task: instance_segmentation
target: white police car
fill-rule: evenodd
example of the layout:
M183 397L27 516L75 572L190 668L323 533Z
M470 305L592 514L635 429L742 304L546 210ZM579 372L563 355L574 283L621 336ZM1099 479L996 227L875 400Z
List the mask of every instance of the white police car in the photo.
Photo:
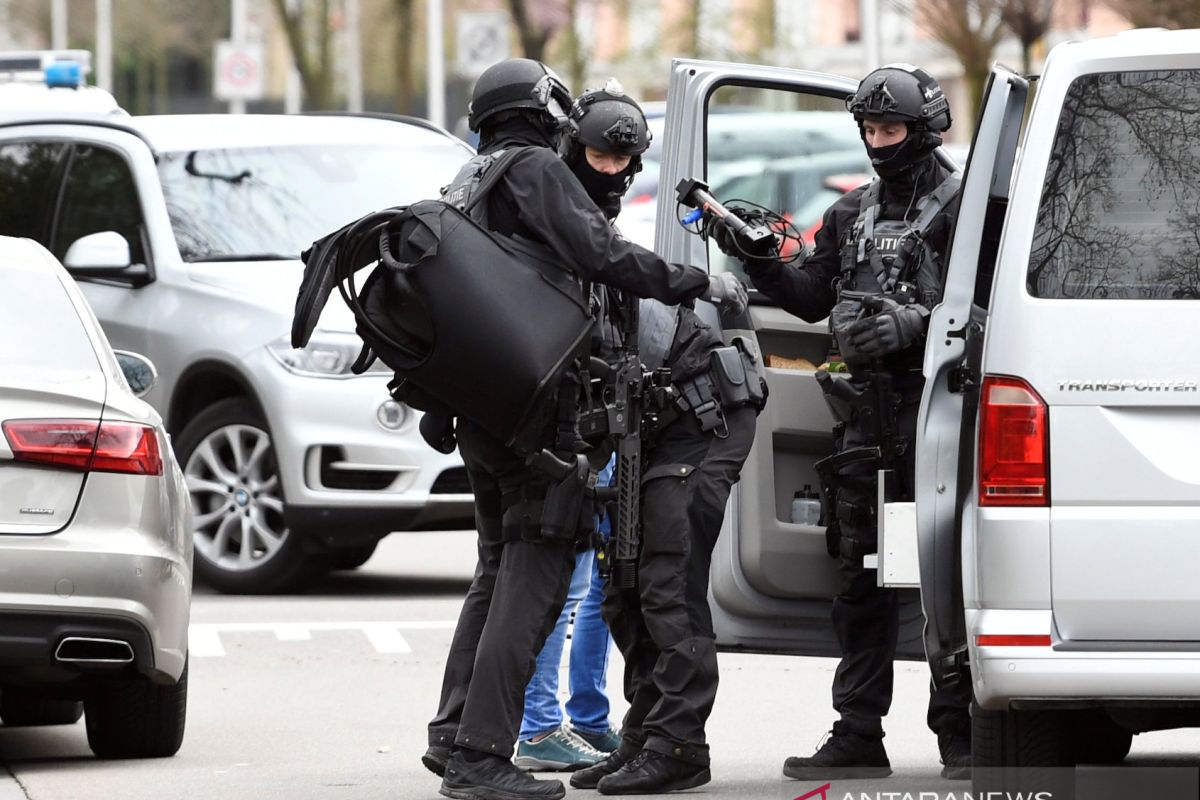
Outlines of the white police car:
M49 51L24 51L0 53L0 119L32 112L39 113L62 111L74 113L90 113L120 117L128 116L110 93L98 87L86 85L85 80L90 70L91 53L81 50L53 50Z

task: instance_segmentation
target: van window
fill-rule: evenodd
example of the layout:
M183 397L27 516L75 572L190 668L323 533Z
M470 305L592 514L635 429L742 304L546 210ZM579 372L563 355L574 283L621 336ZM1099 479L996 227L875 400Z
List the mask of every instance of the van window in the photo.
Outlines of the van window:
M57 166L66 145L60 142L15 141L0 145L0 210L0 235L28 238L44 244L49 233L49 218L57 184L53 180Z
M1200 70L1095 73L1075 79L1068 91L1056 133L1040 204L1028 269L1027 288L1034 297L1077 299L1200 299L1200 136Z

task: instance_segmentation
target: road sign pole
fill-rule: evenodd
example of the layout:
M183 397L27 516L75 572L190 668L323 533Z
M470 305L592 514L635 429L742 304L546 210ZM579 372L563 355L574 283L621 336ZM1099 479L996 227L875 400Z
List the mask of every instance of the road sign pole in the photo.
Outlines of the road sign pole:
M347 59L346 72L347 111L357 113L363 111L363 81L362 70L360 8L359 0L345 0L345 50Z
M428 0L427 23L428 55L427 85L428 107L428 119L437 125L444 127L446 122L445 97L445 68L443 0Z
M301 76L296 64L296 55L291 52L291 62L287 72L285 87L285 114L296 114L301 111L303 90ZM300 0L286 0L285 6L288 14L293 14L298 10Z
M112 10L112 0L96 0L96 85L106 91L111 92L113 87Z
M67 5L66 0L53 0L51 7L51 47L57 50L68 48L68 28Z
M242 45L245 41L246 35L247 15L246 0L231 0L231 39L235 45ZM246 103L244 98L237 97L229 100L229 113L244 114L246 110Z

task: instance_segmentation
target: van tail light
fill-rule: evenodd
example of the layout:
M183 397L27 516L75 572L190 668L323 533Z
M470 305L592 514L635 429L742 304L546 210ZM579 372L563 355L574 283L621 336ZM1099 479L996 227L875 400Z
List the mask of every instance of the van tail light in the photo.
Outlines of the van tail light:
M1046 404L1031 386L1022 379L1002 376L984 376L980 409L979 460L980 506L1049 506L1048 413Z
M80 420L43 420L8 420L0 425L16 460L74 470L162 476L163 466L157 435L152 427L133 423Z

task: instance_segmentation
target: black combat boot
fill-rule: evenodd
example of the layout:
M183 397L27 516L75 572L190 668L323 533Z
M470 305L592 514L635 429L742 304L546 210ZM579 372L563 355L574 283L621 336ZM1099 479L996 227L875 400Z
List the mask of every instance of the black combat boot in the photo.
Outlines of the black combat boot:
M446 765L444 778L439 791L441 795L458 800L559 800L565 796L566 790L560 781L539 781L519 769L509 760L494 756L482 755L481 759L469 761L457 749L451 755Z
M581 789L595 789L601 779L618 771L629 760L619 749L612 752L603 760L593 765L577 771L572 774L569 780L571 787Z
M446 746L436 745L430 745L425 753L421 758L422 764L430 771L439 777L444 777L447 762L450 756L450 748Z
M693 788L709 783L712 778L708 765L690 764L653 751L643 750L614 773L602 778L597 785L599 792L606 795L653 794Z
M942 778L953 780L969 780L972 776L972 752L970 739L962 737L939 737L939 747L943 768L940 773Z
M812 757L791 757L786 760L783 769L784 776L800 780L821 780L833 778L848 779L880 778L889 776L892 772L888 758L882 742L882 737L866 736L846 730L839 723L835 723L831 734Z

